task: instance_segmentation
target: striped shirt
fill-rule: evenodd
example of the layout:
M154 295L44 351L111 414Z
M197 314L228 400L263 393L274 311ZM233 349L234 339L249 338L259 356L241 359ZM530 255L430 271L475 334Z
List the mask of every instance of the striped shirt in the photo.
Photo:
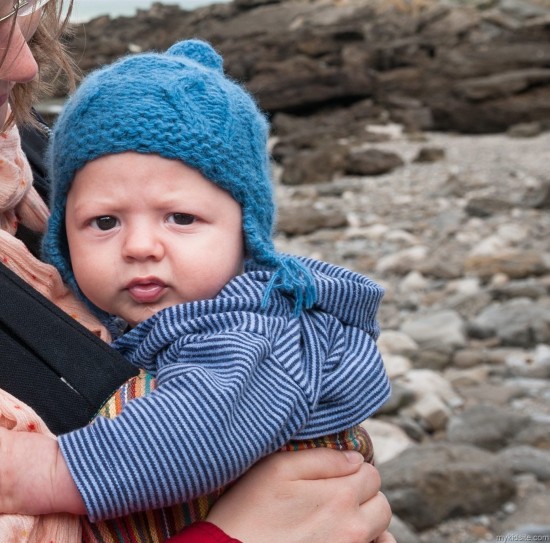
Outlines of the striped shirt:
M260 309L263 293L272 273L249 265L245 273L228 283L216 298L166 308L118 339L114 344L133 364L157 376L157 389L148 396L132 400L114 421L99 417L94 424L59 437L60 447L92 521L121 516L133 511L154 509L188 501L230 483L262 457L277 450L290 439L309 439L342 431L362 422L376 411L389 396L389 382L375 341L380 331L375 316L384 291L365 276L323 262L302 259L314 272L318 300L313 308L295 317L291 300L275 291L267 308Z

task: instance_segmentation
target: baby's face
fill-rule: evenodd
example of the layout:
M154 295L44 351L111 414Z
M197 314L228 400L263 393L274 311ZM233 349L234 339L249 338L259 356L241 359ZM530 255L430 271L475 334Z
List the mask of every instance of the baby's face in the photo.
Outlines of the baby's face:
M66 210L66 229L74 275L83 293L96 305L105 311L120 316L133 326L162 309L177 304L215 297L228 281L242 272L244 256L241 207L230 195L205 178L197 171L176 160L165 159L157 155L128 152L105 156L90 162L77 173L68 195Z

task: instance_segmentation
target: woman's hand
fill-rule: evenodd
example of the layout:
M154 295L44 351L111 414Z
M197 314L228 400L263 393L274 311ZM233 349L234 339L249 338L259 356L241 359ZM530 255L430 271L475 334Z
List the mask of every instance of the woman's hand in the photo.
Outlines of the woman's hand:
M375 467L365 463L359 453L338 451L320 448L296 452L276 453L262 460L246 473L215 505L207 519L229 534L245 543L279 543L283 540L287 543L367 543L378 538L378 543L395 543L395 539L386 531L391 517L391 511L385 496L380 493L380 477Z

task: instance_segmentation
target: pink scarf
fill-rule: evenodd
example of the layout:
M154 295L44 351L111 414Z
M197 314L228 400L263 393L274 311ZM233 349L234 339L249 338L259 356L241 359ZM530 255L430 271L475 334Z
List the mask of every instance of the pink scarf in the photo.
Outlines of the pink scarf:
M63 283L59 274L55 268L36 259L21 241L14 237L19 223L37 232L44 230L48 216L48 209L32 185L32 173L27 160L22 151L17 127L13 126L0 135L0 258L1 262L50 300L105 341L110 341L109 333ZM5 543L81 543L81 531L79 518L68 514L56 514L37 517L22 515L0 515L0 542ZM4 391L0 389L0 425L14 431L34 431L53 436L44 423L32 409Z
M101 324L73 294L64 284L59 274L55 268L36 259L21 241L14 237L19 223L37 232L43 232L48 218L48 209L32 185L32 175L30 167L22 151L17 127L13 126L4 133L0 134L0 261L44 296L105 341L109 341L109 335Z

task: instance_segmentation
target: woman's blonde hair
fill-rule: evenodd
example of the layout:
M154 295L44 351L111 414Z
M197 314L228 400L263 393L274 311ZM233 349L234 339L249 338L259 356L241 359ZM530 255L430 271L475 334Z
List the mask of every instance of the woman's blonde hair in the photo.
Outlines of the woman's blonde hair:
M51 91L54 82L60 79L68 90L72 90L75 84L76 76L76 66L67 51L63 40L68 34L67 24L72 8L73 0L68 0L64 9L64 0L51 0L44 6L39 25L34 35L28 43L39 67L39 74L34 80L27 83L19 83L15 85L10 96L10 102L12 113L6 123L8 125L14 122L19 125L26 123L37 124L31 112L32 105L36 103L38 97Z

